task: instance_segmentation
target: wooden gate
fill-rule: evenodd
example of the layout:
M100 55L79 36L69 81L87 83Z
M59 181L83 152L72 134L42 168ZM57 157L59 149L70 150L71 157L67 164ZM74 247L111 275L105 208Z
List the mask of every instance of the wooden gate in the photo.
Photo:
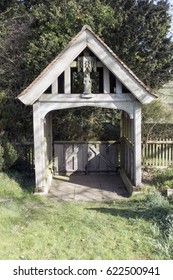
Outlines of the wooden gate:
M120 144L115 142L93 142L95 141L89 142L66 142L54 142L54 169L55 173L59 173L88 172L114 172L116 171L120 161Z

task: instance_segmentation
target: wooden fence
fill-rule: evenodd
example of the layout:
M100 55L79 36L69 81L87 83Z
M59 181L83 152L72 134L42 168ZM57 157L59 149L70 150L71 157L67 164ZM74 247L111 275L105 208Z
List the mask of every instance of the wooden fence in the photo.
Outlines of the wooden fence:
M173 139L159 139L155 140L148 140L147 143L142 143L142 162L143 166L165 167L169 166L173 164Z
M161 167L165 167L169 166L173 164L173 139L159 139L155 140L155 139L151 140L151 139L146 143L142 143L142 165L145 166ZM26 171L29 172L33 172L34 170L34 147L33 143L28 142L30 143L16 144L15 145L16 149L18 153L19 163L21 162L22 166L21 165L21 169ZM101 160L102 164L107 162L109 159L106 161ZM117 164L114 163L116 167ZM119 157L116 158L119 160ZM120 145L119 148L117 145L118 149L119 149ZM118 153L118 151L115 152ZM20 168L20 163L19 166Z
M54 169L56 173L60 173L83 172L115 172L119 165L119 158L120 144L116 142L112 141L91 141L87 142L75 141L55 141L54 144Z
M28 142L24 143L15 143L14 146L16 148L18 156L18 159L16 163L16 168L19 169L23 170L30 173L34 172L35 167L34 162L34 144L31 142Z

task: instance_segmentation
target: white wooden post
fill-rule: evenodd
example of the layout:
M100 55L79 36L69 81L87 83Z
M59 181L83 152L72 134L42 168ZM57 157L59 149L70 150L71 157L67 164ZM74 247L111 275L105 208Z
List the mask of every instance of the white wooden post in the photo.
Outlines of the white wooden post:
M134 184L136 187L140 187L141 183L141 107L140 103L136 101L134 104Z
M69 67L67 67L64 74L64 93L66 94L70 94L71 92L71 68Z
M116 94L122 94L122 83L118 80L120 79L116 78Z
M52 158L52 119L51 112L47 114L45 118L45 142L44 140L45 144L45 153L46 165L46 169L48 168L51 162Z
M132 149L131 152L131 157L130 161L131 159L130 167L130 171L131 181L133 181L134 177L134 149ZM133 119L130 119L130 141L132 145L134 144L134 140L133 127Z
M33 115L34 135L34 144L35 164L35 176L36 192L44 192L45 186L45 156L44 129L44 119L41 118L40 113L40 103L38 102L33 105Z
M58 77L52 84L52 94L57 94L58 92Z
M109 71L105 66L103 69L103 77L104 83L103 81L104 88L103 92L106 93L110 93L110 84L109 75Z
M53 145L52 141L53 143L52 130L52 115L51 111L48 115L47 123L48 129L47 127L48 131L47 140L48 153L48 157L49 165L52 161L53 156L52 152L53 154L52 143Z
M121 111L120 127L120 135L121 139L120 154L120 161L121 167L125 168L123 167L125 167L125 163L124 158L125 152L124 137L124 128L125 130L124 123L124 113L125 112Z

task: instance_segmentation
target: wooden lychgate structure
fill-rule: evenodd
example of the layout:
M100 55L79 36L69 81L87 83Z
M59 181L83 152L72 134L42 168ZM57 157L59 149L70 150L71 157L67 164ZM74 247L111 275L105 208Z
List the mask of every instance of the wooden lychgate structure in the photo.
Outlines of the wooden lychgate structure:
M141 186L141 104L147 104L154 100L156 97L146 85L141 81L134 74L100 38L91 30L89 26L84 26L82 30L74 37L68 45L18 97L25 105L33 105L34 137L35 165L35 172L36 192L47 193L51 184L52 174L53 155L52 146L52 111L77 107L94 106L121 110L121 130L120 159L121 175L126 185L130 182L136 187Z

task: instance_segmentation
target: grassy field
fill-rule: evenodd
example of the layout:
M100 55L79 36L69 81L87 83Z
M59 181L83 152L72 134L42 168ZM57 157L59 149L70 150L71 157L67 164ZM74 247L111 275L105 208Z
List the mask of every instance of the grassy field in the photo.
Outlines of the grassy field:
M110 203L90 202L56 202L46 198L32 195L32 192L34 184L32 180L23 175L16 173L0 173L0 259L15 259L34 260L71 259L131 259L173 259L173 221L171 203L169 202L159 194L155 193L147 194L148 192L127 199L117 200Z

